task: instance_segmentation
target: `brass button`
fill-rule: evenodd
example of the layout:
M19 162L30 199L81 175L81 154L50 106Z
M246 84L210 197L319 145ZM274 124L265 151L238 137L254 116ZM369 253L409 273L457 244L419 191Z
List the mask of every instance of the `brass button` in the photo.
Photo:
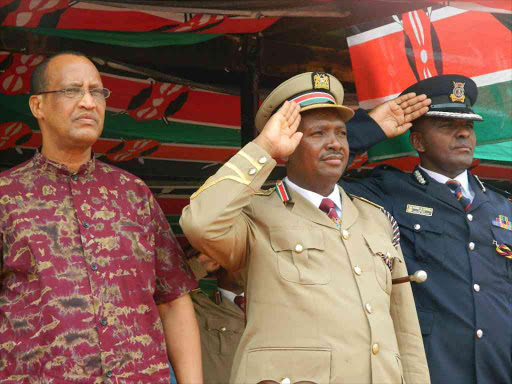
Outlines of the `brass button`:
M220 327L220 332L224 332L228 329L226 327L222 327L221 329Z
M263 156L259 159L259 163L261 164L265 164L267 162L267 158L264 156Z
M415 224L414 227L415 230L418 231L421 229L421 225L419 224Z
M473 215L471 214L467 214L467 219L470 221L474 220L473 219Z
M474 286L473 286L475 291L478 292L480 291L480 287L479 284L474 284Z
M297 244L295 247L295 251L299 253L303 251L303 246L301 244Z
M470 250L474 250L475 246L476 245L472 242L471 241L468 245L468 247Z
M362 271L360 267L359 266L355 266L354 269L354 273L355 271L356 275L360 276L362 273Z
M286 378L283 378L280 382L280 384L291 384L291 382L290 378L284 377Z
M365 306L367 312L370 314L372 313L372 308L370 304L368 302Z
M249 168L249 172L248 170L249 175L253 175L256 174L256 170L255 168L251 168L250 170Z
M342 231L342 235L343 239L348 240L348 239L350 235L350 233L346 230L345 229Z
M372 345L372 352L375 356L379 351L379 345L380 344L376 343Z
M480 329L478 329L476 333L477 338L479 338L479 339L483 337L483 331Z

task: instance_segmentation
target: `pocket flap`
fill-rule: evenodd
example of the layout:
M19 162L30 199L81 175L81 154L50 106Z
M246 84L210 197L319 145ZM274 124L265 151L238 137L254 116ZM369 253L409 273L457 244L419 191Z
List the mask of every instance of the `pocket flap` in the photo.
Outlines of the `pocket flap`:
M270 239L272 248L277 252L285 250L296 250L297 245L301 245L303 249L311 249L324 250L325 248L323 235L321 229L305 228L298 228L280 227L278 228L270 229Z
M331 360L331 352L329 349L315 348L260 348L262 349L253 350L248 353L247 362L247 371L246 382L251 384L266 380L272 380L280 383L283 379L288 378L290 383L294 383L304 381L325 384L330 382Z
M363 233L363 235L372 253L376 255L381 253L385 255L386 253L390 253L392 256L396 255L396 250L393 245L390 238L384 234L380 233L367 234Z

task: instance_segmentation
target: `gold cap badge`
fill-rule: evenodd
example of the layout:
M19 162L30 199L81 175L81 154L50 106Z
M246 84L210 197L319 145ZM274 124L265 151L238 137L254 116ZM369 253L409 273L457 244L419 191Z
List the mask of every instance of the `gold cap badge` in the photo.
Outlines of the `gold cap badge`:
M454 88L452 92L454 93L450 94L450 98L452 102L460 102L464 103L465 99L465 91L464 89L465 83L461 82L457 82L453 81Z
M323 89L330 90L330 83L329 76L325 73L323 73L313 72L312 76L313 80L313 89Z

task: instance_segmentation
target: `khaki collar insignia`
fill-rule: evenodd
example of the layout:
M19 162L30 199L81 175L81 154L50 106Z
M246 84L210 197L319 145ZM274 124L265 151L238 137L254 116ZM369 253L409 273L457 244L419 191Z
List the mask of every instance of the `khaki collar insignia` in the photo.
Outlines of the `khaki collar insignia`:
M450 98L452 102L460 102L464 103L465 99L465 91L464 89L465 83L461 82L453 82L454 88L452 92L454 93L450 94Z
M329 76L325 73L315 72L314 71L312 75L313 89L323 89L330 90L330 81Z

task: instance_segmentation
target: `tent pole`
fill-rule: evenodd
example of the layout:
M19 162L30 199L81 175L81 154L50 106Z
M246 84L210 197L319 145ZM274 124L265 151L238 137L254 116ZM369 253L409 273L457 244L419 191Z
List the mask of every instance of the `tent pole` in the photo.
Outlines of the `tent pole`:
M250 35L243 38L243 54L246 69L243 75L241 86L241 145L242 147L254 139L255 135L255 126L254 122L256 113L259 106L259 89L260 67L260 40L257 35Z

